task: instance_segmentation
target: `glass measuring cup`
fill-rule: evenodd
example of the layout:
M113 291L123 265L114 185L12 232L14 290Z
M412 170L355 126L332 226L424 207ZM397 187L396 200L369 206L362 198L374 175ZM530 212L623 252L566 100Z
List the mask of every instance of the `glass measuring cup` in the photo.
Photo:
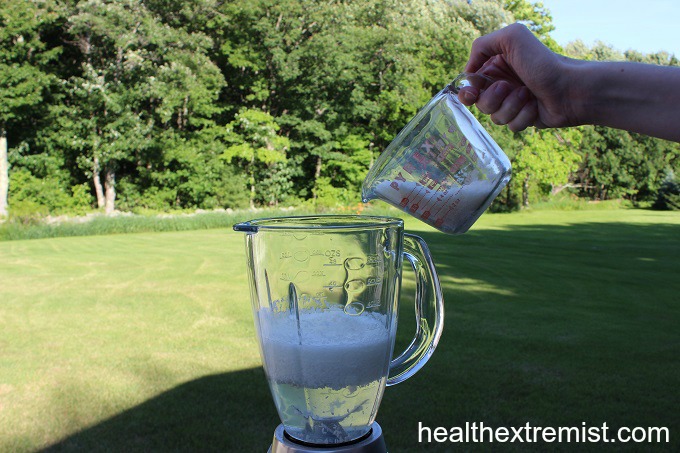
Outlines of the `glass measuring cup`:
M362 199L366 202L372 199L380 199L446 233L455 234L465 233L481 215L510 180L511 166L508 158L470 112L457 98L458 91L465 86L474 86L483 92L493 81L482 74L463 73L430 100L403 129L380 156L368 173L362 187Z
M433 353L443 329L443 301L438 278L427 246L421 238L404 233L402 219L364 216L313 216L262 219L236 224L234 229L245 233L246 251L254 320L265 372L275 404L285 430L292 438L306 443L325 445L351 442L367 434L375 418L385 387L401 382L416 373ZM391 361L395 339L403 259L416 272L416 335L407 350Z

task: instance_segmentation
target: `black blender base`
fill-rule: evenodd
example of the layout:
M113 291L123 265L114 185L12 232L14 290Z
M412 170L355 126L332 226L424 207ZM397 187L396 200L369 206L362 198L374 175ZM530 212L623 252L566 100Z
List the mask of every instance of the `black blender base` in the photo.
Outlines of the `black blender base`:
M386 446L382 430L378 423L374 422L371 426L371 431L367 437L355 443L339 446L309 446L300 444L293 441L284 434L284 426L281 424L276 428L272 444L268 453L387 453Z

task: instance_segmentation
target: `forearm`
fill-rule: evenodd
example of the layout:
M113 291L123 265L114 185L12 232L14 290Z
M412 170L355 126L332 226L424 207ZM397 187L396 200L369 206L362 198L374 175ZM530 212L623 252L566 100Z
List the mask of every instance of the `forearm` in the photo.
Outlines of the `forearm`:
M582 124L594 124L622 129L680 142L680 68L623 62L587 62L573 61L568 65L569 79L572 85L569 91L575 106L575 122Z

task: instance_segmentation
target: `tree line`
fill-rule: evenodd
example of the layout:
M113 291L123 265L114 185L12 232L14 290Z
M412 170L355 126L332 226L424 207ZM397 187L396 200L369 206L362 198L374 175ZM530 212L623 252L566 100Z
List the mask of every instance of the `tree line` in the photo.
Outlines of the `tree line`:
M563 49L551 38L552 18L543 4L522 0L325 0L4 0L0 5L0 216L15 213L79 213L97 208L106 212L152 210L234 208L309 203L325 207L358 203L361 183L376 157L425 102L463 69L473 39L509 23L522 20L551 49L574 57L590 59L621 59L676 66L679 60L663 51L652 55L628 50L624 55L601 42L590 48L576 41ZM651 201L665 182L673 181L680 165L679 144L611 129L592 127L512 133L480 115L480 120L512 160L514 177L494 208L511 209L564 190L591 199L625 198L635 201Z

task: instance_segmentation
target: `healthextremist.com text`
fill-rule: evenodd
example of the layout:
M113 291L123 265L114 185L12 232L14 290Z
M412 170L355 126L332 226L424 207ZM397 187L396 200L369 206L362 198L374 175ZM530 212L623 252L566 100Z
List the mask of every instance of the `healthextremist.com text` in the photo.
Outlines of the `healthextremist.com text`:
M524 426L516 427L490 427L481 422L466 422L464 426L444 427L428 427L418 422L418 443L502 443L511 442L534 443L540 442L553 443L591 443L604 442L639 443L643 442L656 443L670 443L670 433L668 427L622 427L615 429L610 429L606 422L599 425L590 426L584 422L579 426L563 427L533 426L528 421Z

